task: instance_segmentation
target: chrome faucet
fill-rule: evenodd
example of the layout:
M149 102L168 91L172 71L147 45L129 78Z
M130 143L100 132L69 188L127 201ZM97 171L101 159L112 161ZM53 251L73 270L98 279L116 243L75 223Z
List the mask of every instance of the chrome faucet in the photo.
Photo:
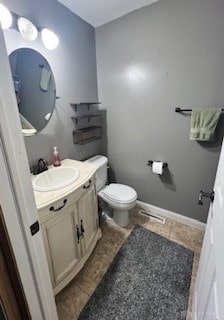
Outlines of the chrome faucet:
M33 168L32 173L35 175L45 171L48 170L48 164L46 160L41 158L38 161L37 165L34 165Z

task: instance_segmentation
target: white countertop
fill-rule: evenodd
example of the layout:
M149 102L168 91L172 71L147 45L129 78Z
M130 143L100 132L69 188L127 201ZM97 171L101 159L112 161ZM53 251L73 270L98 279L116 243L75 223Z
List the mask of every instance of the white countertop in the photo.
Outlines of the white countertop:
M61 166L72 166L78 169L80 174L78 179L73 183L68 186L65 187L57 190L52 191L42 192L34 191L35 200L36 204L38 210L41 209L50 204L75 191L76 190L92 177L92 175L96 172L97 168L95 165L80 161L78 161L70 159L65 159L61 161ZM32 175L31 179L33 180L36 176ZM49 168L53 168L52 164Z

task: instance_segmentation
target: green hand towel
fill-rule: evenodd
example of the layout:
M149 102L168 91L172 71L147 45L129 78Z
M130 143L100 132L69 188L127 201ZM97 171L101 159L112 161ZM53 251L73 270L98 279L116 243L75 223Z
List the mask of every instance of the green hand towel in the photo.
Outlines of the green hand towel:
M201 108L194 108L196 109L192 109L191 119L190 132L190 137L189 135L190 140L205 141L214 141L214 135L217 124L221 114L222 109L220 108L207 108L209 109Z
M51 76L51 72L49 70L44 67L42 67L41 75L40 86L43 91L48 91L49 87L49 84Z

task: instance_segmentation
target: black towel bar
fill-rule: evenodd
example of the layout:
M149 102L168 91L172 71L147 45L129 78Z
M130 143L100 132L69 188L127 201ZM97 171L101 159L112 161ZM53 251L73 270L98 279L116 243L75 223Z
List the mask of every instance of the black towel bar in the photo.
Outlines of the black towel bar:
M184 112L190 112L193 110L191 109L182 109L178 107L176 109L175 107L175 112L179 113ZM222 109L222 113L224 111L223 107Z

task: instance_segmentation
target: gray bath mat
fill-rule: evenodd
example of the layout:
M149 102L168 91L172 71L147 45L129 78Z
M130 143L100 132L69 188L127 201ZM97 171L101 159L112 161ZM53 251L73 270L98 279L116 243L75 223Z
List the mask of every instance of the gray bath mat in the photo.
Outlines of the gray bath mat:
M142 227L135 227L117 254L104 277L87 303L79 317L79 320L181 320L185 320L187 308L193 257L193 252L173 242Z

